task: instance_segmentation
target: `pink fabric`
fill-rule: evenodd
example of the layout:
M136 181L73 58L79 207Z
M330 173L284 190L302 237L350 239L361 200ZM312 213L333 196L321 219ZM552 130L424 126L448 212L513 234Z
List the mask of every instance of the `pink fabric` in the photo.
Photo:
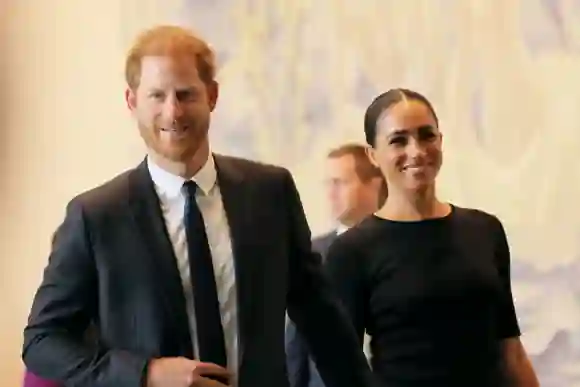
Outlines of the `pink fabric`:
M23 387L64 387L59 384L53 381L42 379L37 376L29 371L26 371L24 376Z

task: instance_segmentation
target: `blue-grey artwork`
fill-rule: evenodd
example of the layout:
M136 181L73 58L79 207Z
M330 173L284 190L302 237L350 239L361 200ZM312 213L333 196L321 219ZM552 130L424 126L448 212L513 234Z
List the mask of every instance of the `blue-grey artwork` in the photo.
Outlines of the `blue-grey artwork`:
M321 159L329 147L346 140L362 140L363 113L373 97L391 87L412 87L428 95L438 111L444 136L445 162L439 185L441 195L457 204L480 208L498 215L506 227L512 253L513 290L525 345L540 376L542 387L580 387L580 161L580 0L536 0L471 1L455 0L363 0L356 3L330 1L182 0L174 18L195 29L211 42L218 54L221 95L210 133L215 149L284 165L295 172L312 229L323 230L327 215L319 187Z

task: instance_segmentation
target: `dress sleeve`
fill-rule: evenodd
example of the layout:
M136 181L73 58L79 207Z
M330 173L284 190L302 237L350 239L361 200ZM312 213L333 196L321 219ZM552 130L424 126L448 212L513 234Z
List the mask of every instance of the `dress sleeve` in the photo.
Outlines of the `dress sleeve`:
M497 325L498 338L503 339L513 337L517 337L521 334L516 314L512 292L510 270L511 260L509 247L504 227L496 217L494 220L495 242L495 261L501 283L501 293L499 299L499 304L497 316L498 320Z
M365 262L361 252L352 245L352 241L341 236L334 241L328 250L326 268L333 287L351 319L357 333L361 346L363 346L366 325L367 305L368 303L365 279Z

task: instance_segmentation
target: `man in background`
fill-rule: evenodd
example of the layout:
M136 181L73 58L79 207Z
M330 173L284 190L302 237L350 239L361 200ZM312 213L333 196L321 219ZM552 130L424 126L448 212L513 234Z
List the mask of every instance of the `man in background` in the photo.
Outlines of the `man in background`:
M386 184L379 169L372 165L366 154L366 146L354 143L348 143L332 150L327 154L326 182L326 194L331 207L331 213L337 225L333 230L313 240L313 246L325 260L327 250L338 235L355 225L377 210L386 198L387 194ZM310 356L305 342L296 329L295 325L290 321L287 328L286 339L287 365L291 387L325 387L323 382L313 361Z

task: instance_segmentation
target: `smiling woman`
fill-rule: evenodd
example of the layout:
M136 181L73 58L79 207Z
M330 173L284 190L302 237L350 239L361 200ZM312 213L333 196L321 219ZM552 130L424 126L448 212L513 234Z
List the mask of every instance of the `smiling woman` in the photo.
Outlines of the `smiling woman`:
M348 310L361 340L366 329L371 337L372 368L385 385L400 386L494 387L511 385L537 387L538 381L519 339L520 333L511 290L509 247L502 223L494 216L479 210L460 207L438 200L435 190L435 181L442 163L442 135L439 129L437 115L431 103L419 93L405 89L393 89L377 97L368 108L365 116L364 129L371 159L381 169L390 190L384 206L372 216L338 237L328 252L328 269L336 287Z
M434 186L434 180L441 166L441 150L442 136L438 126L438 119L434 109L429 101L419 93L405 89L392 89L378 96L369 107L365 116L364 129L367 142L371 146L370 151L371 160L381 169L387 181L387 185L396 193L398 189L419 189L428 190Z

